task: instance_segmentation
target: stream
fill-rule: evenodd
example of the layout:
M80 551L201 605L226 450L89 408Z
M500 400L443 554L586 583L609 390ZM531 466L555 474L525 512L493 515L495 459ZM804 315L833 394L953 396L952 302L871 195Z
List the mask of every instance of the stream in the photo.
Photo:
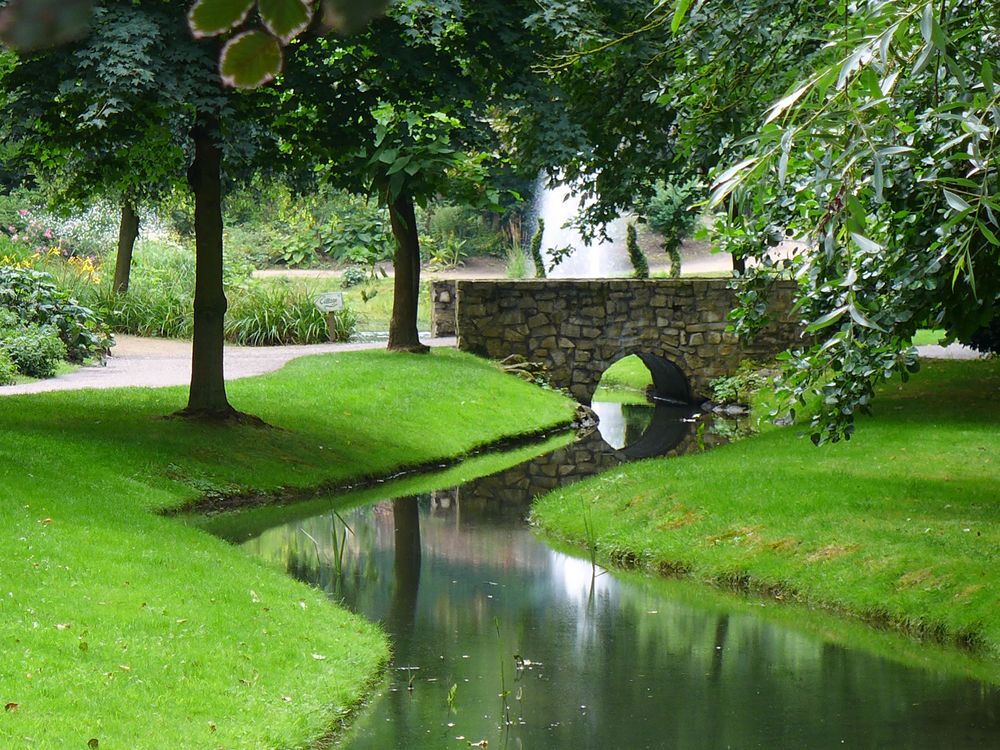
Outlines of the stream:
M341 745L356 750L455 748L723 748L995 748L1000 746L1000 689L941 669L917 668L869 649L845 647L829 627L801 627L793 620L761 616L775 603L720 594L693 584L607 570L552 548L533 533L525 521L533 497L583 477L610 470L629 458L701 450L724 440L733 429L699 420L687 409L598 403L603 430L544 455L487 476L413 496L396 497L388 484L377 501L346 508L338 502L307 518L290 505L287 522L264 529L242 523L213 522L213 530L316 587L359 614L384 625L395 650L385 683Z

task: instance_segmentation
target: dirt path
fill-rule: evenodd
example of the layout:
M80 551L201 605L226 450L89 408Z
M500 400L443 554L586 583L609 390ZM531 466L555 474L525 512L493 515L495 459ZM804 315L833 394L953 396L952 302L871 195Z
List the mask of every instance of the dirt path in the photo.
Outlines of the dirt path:
M0 387L0 396L6 395L92 388L140 387L156 387L186 385L190 382L191 364L191 342L120 335L106 366L86 366L60 377L26 384ZM337 343L275 347L250 347L226 346L225 373L226 381L267 373L281 368L290 360L306 355L385 348L385 342L368 343ZM424 340L432 346L455 346L454 338Z

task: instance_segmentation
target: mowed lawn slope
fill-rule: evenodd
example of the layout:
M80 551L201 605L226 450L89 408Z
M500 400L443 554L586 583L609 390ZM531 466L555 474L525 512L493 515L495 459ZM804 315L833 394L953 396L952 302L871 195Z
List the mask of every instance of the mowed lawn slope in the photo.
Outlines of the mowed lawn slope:
M574 416L572 402L507 376L488 363L448 350L425 356L363 352L299 359L276 374L230 383L230 398L237 408L260 416L274 428L213 427L159 418L183 406L185 389L66 392L0 399L0 679L0 748L73 748L287 748L306 747L336 726L339 718L362 698L387 657L387 642L378 628L334 606L319 593L252 559L218 539L158 514L210 494L336 483L453 457L501 438L565 424Z
M727 586L756 589L781 598L807 602L935 640L979 647L994 658L1000 658L1000 360L963 362L930 362L907 385L888 384L874 403L874 418L861 418L852 441L815 448L798 427L785 428L703 454L676 459L640 462L547 496L536 503L535 518L545 532L585 548L596 542L599 557Z

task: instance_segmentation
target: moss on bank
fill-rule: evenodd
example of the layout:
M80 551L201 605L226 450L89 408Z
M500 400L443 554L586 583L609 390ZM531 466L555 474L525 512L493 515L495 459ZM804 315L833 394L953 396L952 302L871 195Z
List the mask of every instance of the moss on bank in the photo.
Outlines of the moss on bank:
M0 582L0 637L6 646L0 658L0 747L49 749L96 746L138 748L300 748L325 735L358 702L388 655L381 631L328 602L322 593L296 582L204 532L158 514L208 494L301 488L391 472L398 467L449 458L503 437L564 424L573 418L573 403L503 374L489 364L455 352L437 351L428 357L362 352L297 360L277 373L230 384L233 405L261 417L276 428L213 427L159 418L184 405L183 388L64 392L0 400Z
M1000 659L1000 502L1000 360L964 362L931 362L908 385L889 385L875 402L875 418L861 420L854 440L817 449L793 426L703 454L677 459L644 461L547 496L536 503L535 519L548 534L585 547L595 542L603 559L817 605L924 638L978 648Z

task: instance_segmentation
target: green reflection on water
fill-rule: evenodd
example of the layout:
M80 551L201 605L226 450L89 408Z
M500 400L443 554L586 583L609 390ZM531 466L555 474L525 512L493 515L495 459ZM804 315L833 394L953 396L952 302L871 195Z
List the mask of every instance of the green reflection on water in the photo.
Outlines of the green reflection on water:
M821 615L713 592L692 584L593 571L589 563L544 546L512 513L498 513L481 502L483 491L474 481L460 487L354 509L343 515L350 528L342 567L332 563L332 539L342 539L341 521L332 513L272 529L244 545L250 551L323 588L355 610L385 624L394 641L395 656L383 694L360 721L347 746L357 749L462 747L486 738L490 747L575 748L809 748L832 747L940 748L995 747L1000 734L997 690L954 674L966 657L921 649L905 639L870 633L855 650L862 628ZM454 684L454 711L447 693ZM520 670L515 655L528 663Z

